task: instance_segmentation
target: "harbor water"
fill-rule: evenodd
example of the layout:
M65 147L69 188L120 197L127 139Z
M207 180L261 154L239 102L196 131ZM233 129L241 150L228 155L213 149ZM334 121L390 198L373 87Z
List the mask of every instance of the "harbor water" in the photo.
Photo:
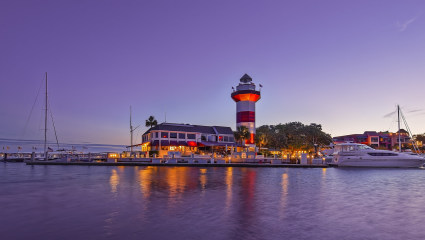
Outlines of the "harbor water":
M28 166L23 163L0 163L0 239L288 239L425 239L425 171L421 169L364 169L318 168L251 168L148 167L78 166Z

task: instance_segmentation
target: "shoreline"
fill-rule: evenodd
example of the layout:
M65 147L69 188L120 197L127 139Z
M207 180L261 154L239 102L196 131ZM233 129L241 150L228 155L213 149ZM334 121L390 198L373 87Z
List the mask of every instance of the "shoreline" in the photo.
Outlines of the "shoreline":
M26 165L64 165L87 166L158 166L165 167L169 166L176 167L234 167L267 168L327 168L330 166L323 164L271 164L239 163L224 163L226 164L218 163L154 163L132 162L26 162Z

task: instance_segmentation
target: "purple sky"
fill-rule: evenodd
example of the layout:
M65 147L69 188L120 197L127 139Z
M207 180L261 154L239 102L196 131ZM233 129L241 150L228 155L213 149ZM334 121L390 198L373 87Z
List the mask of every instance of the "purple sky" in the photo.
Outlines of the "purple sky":
M231 87L237 85L240 77L246 72L257 82L263 85L262 98L257 104L257 126L295 121L322 124L325 131L334 135L360 133L366 130L397 130L394 117L382 117L395 110L396 104L401 104L413 133L425 133L425 107L422 99L425 86L425 1L353 1L199 1L41 1L1 0L0 5L0 138L42 139L42 116L41 97L24 132L25 125L45 72L49 74L49 97L60 141L128 144L129 106L132 104L134 125L143 124L136 137L146 130L144 120L152 114L162 123L166 111L168 122L214 125L235 126L235 104L230 97Z

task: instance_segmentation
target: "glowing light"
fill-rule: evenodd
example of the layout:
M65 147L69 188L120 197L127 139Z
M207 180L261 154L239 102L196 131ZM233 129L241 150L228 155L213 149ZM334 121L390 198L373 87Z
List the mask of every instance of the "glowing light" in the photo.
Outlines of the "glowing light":
M231 97L237 102L240 101L253 101L255 102L259 100L261 96L258 94L254 94L249 93L245 94L238 94Z

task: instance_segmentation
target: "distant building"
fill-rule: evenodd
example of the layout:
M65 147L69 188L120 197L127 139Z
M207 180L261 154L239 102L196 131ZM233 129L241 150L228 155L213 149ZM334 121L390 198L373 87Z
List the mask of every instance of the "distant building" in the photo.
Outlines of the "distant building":
M383 148L390 149L397 148L399 141L399 135L397 131L396 133L386 132L367 131L362 134L354 134L334 137L333 139L334 143L349 142L359 143L368 145L375 148ZM400 139L403 147L411 143L411 139L407 131L400 129Z
M189 155L193 153L199 153L203 151L214 152L225 152L232 147L236 145L232 129L230 127L216 126L206 126L185 124L167 123L163 123L151 128L142 135L142 151L158 151L159 156L167 155L168 151L177 151L184 155Z

